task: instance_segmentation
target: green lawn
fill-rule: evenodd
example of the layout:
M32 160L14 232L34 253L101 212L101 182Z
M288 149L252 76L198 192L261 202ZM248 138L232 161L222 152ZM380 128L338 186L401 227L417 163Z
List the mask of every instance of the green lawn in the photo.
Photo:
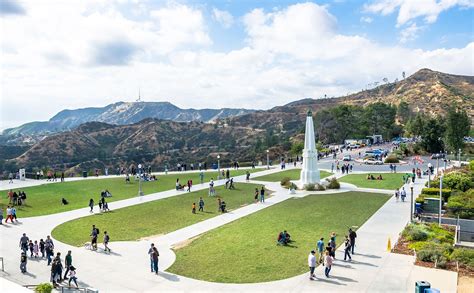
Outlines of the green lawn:
M339 194L321 195L314 195L301 198L293 198L206 233L187 246L176 251L177 260L167 271L184 276L207 281L229 283L248 283L263 282L284 279L307 272L307 257L309 253L315 246L320 237L325 237L325 242L329 241L329 234L334 231L338 235L337 242L341 243L348 227L361 225L388 200L389 196L378 194L353 192ZM288 231L294 241L291 246L280 246L276 245L277 234L284 229Z
M208 189L189 193L185 192L181 195L116 210L110 212L97 214L81 218L64 223L56 227L52 232L52 236L59 241L72 245L79 246L88 241L91 227L94 223L102 231L107 231L113 241L122 241L137 240L144 237L155 235L168 233L206 219L219 215L218 209L217 198L207 196ZM254 190L261 185L242 183L236 183L236 190L228 190L221 186L216 188L217 194L220 197L226 202L228 211L254 202ZM204 212L198 212L193 215L191 211L192 203L195 202L198 210L199 196L205 201Z
M17 207L17 213L20 218L52 214L87 207L90 197L97 203L100 198L100 191L107 189L112 193L113 197L108 199L109 202L125 199L137 196L138 190L138 182L131 178L131 183L126 185L124 177L109 176L112 178L74 181L60 183L60 182L25 188L14 190L24 190L27 195L27 205ZM175 188L176 179L179 178L182 184L186 183L188 179L192 179L195 185L200 183L199 173L184 173L180 174L159 175L157 181L147 182L143 182L143 193L148 194L164 191ZM8 204L7 191L2 191L2 195L0 198L0 206L5 210ZM217 179L217 171L213 172L204 172L204 181L208 181L212 178ZM236 176L245 174L246 170L230 170L230 176ZM61 205L61 199L63 197L69 201L69 205ZM249 172L255 172L262 171L262 169L250 169Z
M283 178L288 177L292 180L299 180L300 178L301 169L291 169L287 170L271 174L253 178L255 180L271 182L278 182L282 180ZM332 173L324 171L320 171L320 175L321 179L322 179L331 175L332 175Z
M340 182L344 182L356 185L358 187L364 188L385 189L391 190L392 189L400 188L403 184L402 178L405 173L381 173L383 180L367 180L367 174L353 174L347 175L339 179ZM377 173L371 173L375 178L381 174Z

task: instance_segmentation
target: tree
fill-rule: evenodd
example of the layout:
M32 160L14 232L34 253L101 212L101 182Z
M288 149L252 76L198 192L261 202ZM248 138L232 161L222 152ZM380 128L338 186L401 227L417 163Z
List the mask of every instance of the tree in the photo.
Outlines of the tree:
M406 124L412 116L413 114L410 109L408 103L404 102L406 101L401 101L398 106L397 109L397 116L399 117L399 121L403 124Z
M470 126L470 120L467 114L464 110L451 107L448 111L446 118L446 130L445 137L447 146L450 150L455 152L459 149L462 149L464 145L464 137L469 134Z
M421 136L423 132L424 127L426 118L423 114L419 113L415 116L415 118L411 120L409 124L406 126L409 126L407 130L413 135L417 136Z
M302 142L294 142L291 147L291 149L290 151L292 155L301 155L302 152L304 148L304 143Z
M427 151L431 153L436 153L440 152L444 149L443 145L443 141L442 139L444 135L445 131L444 121L440 117L431 118L427 119L423 126L423 129L421 135L422 139L421 146Z

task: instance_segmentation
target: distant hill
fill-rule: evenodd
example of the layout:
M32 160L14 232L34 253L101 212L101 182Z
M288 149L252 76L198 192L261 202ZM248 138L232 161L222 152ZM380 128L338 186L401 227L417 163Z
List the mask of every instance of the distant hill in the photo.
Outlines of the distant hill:
M305 114L309 107L317 115L318 110L343 104L366 106L376 102L380 102L397 105L404 100L413 112L421 112L431 115L444 115L449 106L455 104L462 105L472 119L474 115L474 77L452 75L423 69L399 82L384 84L372 89L339 98L319 99L306 99L297 101L265 111L238 110L232 109L210 110L182 110L169 103L116 103L103 108L94 108L62 111L48 122L39 123L39 128L45 123L56 126L55 130L73 128L73 130L46 136L29 148L26 152L7 162L25 167L56 166L79 168L87 168L88 164L92 166L126 164L143 161L161 166L166 163L173 164L180 161L215 160L210 158L218 153L228 160L234 159L251 161L257 159L265 159L266 146L271 146L272 157L277 158L291 143L291 138L300 137L304 129ZM90 122L79 125L80 121L93 119L109 122ZM166 120L143 118L152 115L159 116ZM215 120L213 124L200 122ZM192 122L177 122L172 120L190 121ZM30 123L22 127L31 127Z
M198 121L207 122L212 122L217 119L240 115L252 112L254 110L222 108L224 109L182 109L168 102L120 102L97 108L94 107L70 110L63 110L57 114L48 121L42 122L33 122L27 123L18 127L7 129L3 131L3 136L17 137L22 136L41 135L54 133L71 130L80 125L87 122L102 122L110 124L124 125L136 123L147 118L152 118L182 122Z

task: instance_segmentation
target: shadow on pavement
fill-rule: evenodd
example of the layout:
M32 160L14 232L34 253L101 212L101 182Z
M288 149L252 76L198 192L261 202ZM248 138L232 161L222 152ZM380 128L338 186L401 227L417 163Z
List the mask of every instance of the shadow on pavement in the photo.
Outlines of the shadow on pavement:
M176 282L178 282L180 280L178 276L173 274L171 274L164 272L159 272L158 276L160 276L164 278L169 281Z

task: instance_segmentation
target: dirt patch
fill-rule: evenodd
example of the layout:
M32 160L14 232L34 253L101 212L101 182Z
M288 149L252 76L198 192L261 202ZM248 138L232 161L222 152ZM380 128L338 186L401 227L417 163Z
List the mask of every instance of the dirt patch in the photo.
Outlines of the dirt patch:
M460 276L458 279L458 285L457 292L460 293L468 293L472 292L472 288L474 288L474 277L472 276Z
M155 235L147 236L139 239L139 241L147 241L153 238L159 237L165 235L163 234L157 234Z
M199 236L194 237L178 243L174 244L172 247L173 250L178 250L183 248L189 245L195 240L201 237L201 235L197 235Z

